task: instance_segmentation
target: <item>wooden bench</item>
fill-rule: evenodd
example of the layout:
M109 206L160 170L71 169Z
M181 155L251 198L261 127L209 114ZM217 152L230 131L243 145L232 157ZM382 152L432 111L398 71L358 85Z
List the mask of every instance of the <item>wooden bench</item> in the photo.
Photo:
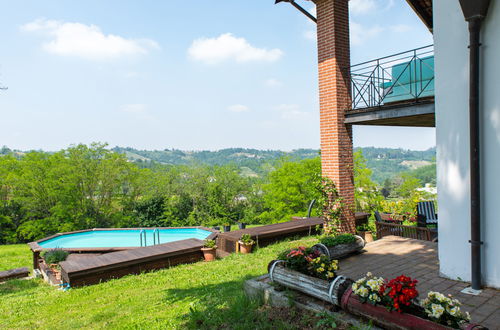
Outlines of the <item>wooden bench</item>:
M291 221L267 225L219 234L217 238L217 253L219 257L224 257L232 253L237 252L238 248L238 242L243 234L249 234L256 242L258 246L262 247L283 239L284 238L298 235L305 236L317 233L317 228L322 226L325 221L321 218L295 218Z
M1 271L0 274L0 282L2 282L13 279L28 277L30 272L28 268L26 267L21 267L23 268L9 269L11 270Z
M115 278L119 278L131 274L138 274L148 271L171 267L178 264L195 262L203 259L203 255L201 249L205 243L201 240L193 238L174 242L151 246L104 254L98 256L74 259L65 261L60 263L63 282L68 284L73 287L94 284Z

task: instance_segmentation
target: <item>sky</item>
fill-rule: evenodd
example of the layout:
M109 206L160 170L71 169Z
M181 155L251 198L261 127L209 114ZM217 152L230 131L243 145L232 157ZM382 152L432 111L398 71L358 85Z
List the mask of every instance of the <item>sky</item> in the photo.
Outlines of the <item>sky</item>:
M142 149L216 150L231 147L290 150L300 148L319 148L319 116L315 24L287 3L274 5L274 0L161 1L147 0L97 0L75 1L51 0L0 0L0 84L9 89L0 91L0 145L23 150L35 149L58 150L79 143L106 142L111 146L127 146ZM351 42L352 64L432 44L432 36L404 0L351 0ZM354 127L354 145L424 150L435 145L435 129L429 128ZM314 13L313 2L297 0L308 10Z

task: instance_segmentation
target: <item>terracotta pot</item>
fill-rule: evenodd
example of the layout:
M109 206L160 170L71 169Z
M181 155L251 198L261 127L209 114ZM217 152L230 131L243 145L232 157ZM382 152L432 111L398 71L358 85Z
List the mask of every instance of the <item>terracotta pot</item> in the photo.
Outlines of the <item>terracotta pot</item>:
M372 242L374 241L372 233L369 231L361 231L356 233L363 238L366 243Z
M204 248L200 249L202 250L204 257L205 261L207 261L207 262L215 260L216 256L216 249L212 248Z
M371 320L376 324L385 329L396 330L406 329L409 330L439 330L452 329L452 328L436 323L430 320L424 319L412 314L404 313L400 313L396 311L388 311L384 306L375 306L368 303L362 303L352 291L352 288L348 288L343 295L341 301L341 307L343 310L355 315ZM481 329L479 325L465 324L461 329Z
M253 245L254 244L245 244L240 241L239 243L240 251L240 252L244 254L248 254L251 253Z

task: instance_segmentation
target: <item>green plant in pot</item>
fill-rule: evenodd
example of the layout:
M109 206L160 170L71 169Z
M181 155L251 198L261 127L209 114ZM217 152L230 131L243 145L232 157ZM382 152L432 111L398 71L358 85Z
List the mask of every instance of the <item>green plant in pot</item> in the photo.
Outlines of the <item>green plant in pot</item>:
M372 242L374 241L372 233L370 228L368 224L364 224L356 227L357 234L363 238L367 243Z
M202 249L205 261L211 261L215 260L216 256L216 250L217 248L215 240L211 240L207 239L204 242L204 246Z
M240 252L244 254L246 254L251 253L253 245L255 244L255 241L251 238L250 234L243 234L240 239L239 242Z

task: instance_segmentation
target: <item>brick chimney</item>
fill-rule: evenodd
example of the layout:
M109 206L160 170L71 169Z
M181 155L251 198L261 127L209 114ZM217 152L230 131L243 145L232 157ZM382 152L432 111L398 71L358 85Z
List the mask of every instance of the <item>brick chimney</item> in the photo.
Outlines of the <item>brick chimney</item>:
M335 183L340 196L343 200L344 206L340 229L343 232L355 232L353 159L352 126L344 124L344 115L351 107L350 78L350 69L349 13L348 0L314 0L317 8L317 33L319 73L320 119L321 153L323 176L329 177Z

